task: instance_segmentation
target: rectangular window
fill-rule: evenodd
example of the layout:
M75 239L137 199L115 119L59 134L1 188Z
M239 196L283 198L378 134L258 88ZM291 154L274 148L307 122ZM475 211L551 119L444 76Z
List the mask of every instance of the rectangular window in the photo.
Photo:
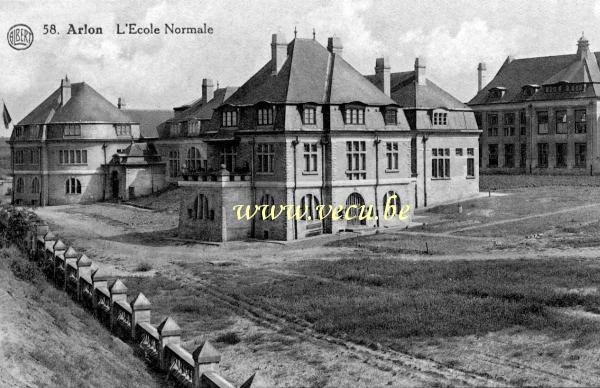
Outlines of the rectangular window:
M511 112L505 112L503 116L504 127L503 128L504 136L514 136L515 134L515 113Z
M237 111L225 111L223 112L222 113L222 126L225 127L230 127L237 126Z
M175 177L179 176L180 170L180 165L179 152L177 151L170 151L169 154L169 176L171 177Z
M59 150L59 164L87 164L87 150Z
M527 158L527 146L525 143L521 143L523 144L520 144L520 167L522 168L526 168Z
M346 108L345 113L345 123L348 124L358 125L362 125L365 123L364 118L364 108Z
M317 172L317 163L318 159L317 148L317 143L304 143L303 148L304 146L304 172Z
M445 149L441 148L432 148L432 163L431 161L432 168L432 178L444 179L445 178L450 178L450 149L448 148Z
M468 158L467 159L467 177L474 177L475 175L474 162L474 158L470 157Z
M586 133L586 110L576 110L575 113L575 133Z
M455 155L458 156L463 156L463 149L461 148L456 148L455 151Z
M115 124L115 128L117 136L131 136L131 125L127 124Z
M526 136L526 111L520 111L519 114L519 128L520 128L519 132L520 136Z
M505 144L504 147L504 167L510 168L514 167L514 153L515 149L514 144Z
M575 143L575 167L586 167L587 153L587 144L585 143Z
M384 118L386 126L387 125L396 125L397 123L397 110L395 109L386 109Z
M273 109L269 107L265 108L259 108L257 111L257 125L272 125L273 123Z
M474 148L467 148L467 155L470 156L474 156Z
M24 159L25 161L23 150L16 150L15 153L15 164L24 164Z
M346 144L347 166L346 174L349 180L353 180L362 179L366 179L366 141L347 141Z
M538 130L538 134L547 134L548 132L548 112L546 111L538 111L537 114Z
M312 125L316 124L316 108L312 107L307 107L303 109L303 123L306 125Z
M491 113L487 115L488 121L488 136L492 137L497 136L498 136L498 115L495 113Z
M538 167L541 168L547 168L548 166L548 143L538 143Z
M556 148L556 167L558 168L562 168L567 167L567 158L568 154L567 147L567 143L557 143L555 144Z
M387 142L386 145L387 170L393 170L395 171L399 169L399 153L398 142Z
M555 122L556 128L555 126L556 133L566 134L567 132L567 114L566 110L560 110L555 112Z
M433 125L447 125L447 113L433 113Z
M80 136L81 134L81 126L78 124L65 124L63 127L63 135L66 136Z
M220 151L221 160L221 164L225 165L225 167L229 172L233 172L235 170L237 154L236 146L230 145L232 146L223 146Z
M274 148L273 144L257 144L257 173L273 173L274 169L273 165L274 159Z
M493 168L499 167L498 166L498 145L496 144L489 144L488 147L488 167Z

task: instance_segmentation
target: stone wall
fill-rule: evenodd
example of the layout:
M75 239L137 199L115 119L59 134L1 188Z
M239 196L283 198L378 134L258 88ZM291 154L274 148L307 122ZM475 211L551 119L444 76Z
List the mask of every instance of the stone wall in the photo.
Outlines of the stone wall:
M129 343L157 372L166 374L166 379L171 380L178 386L194 388L233 388L240 387L249 388L266 387L264 381L254 373L244 384L237 385L219 374L219 365L222 355L206 340L191 353L181 346L181 329L171 317L165 317L157 327L151 324L152 303L141 293L132 298L128 298L126 285L119 279L111 279L105 268L94 265L91 259L84 254L78 253L76 249L63 243L35 213L13 207L5 206L0 209L0 235L10 244L14 244L29 257L31 261L37 262L49 280L83 306L110 330L112 334Z

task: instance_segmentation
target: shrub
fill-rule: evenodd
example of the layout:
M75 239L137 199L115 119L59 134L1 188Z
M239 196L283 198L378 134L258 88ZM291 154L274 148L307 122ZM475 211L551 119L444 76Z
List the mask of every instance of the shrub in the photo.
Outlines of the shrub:
M241 341L237 333L233 332L229 332L219 336L214 340L217 342L224 343L230 345L234 345L240 342Z
M10 268L14 275L19 279L35 283L39 280L39 271L37 267L33 263L26 261L17 258L12 260L10 264Z
M146 272L152 269L153 268L151 264L147 262L140 262L134 270L140 272Z

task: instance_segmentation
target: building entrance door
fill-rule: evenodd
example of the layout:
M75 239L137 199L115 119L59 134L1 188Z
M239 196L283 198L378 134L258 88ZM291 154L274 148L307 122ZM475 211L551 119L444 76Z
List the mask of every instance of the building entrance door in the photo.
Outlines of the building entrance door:
M117 171L113 171L111 177L112 197L114 199L118 199L119 197L119 178L118 173Z

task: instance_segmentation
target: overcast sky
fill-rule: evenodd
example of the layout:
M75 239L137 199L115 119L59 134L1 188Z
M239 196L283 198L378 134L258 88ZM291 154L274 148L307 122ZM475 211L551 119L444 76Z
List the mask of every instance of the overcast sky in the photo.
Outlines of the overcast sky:
M342 39L345 58L362 73L373 73L375 57L389 55L393 72L413 69L415 56L426 56L428 77L465 102L476 93L476 68L479 61L486 61L490 80L508 55L522 57L575 53L577 40L584 31L592 50L600 52L600 2L578 1L388 1L261 0L251 1L215 0L151 0L107 2L94 0L60 1L27 1L1 0L0 5L0 95L6 102L15 122L19 120L58 87L61 78L67 73L72 82L85 81L114 103L119 96L125 97L129 108L170 108L193 100L200 96L202 77L212 78L224 86L239 86L269 60L271 33L283 32L290 41L296 25L299 37L310 38L315 27L318 40L326 46L327 37L334 34ZM164 23L174 23L181 26L196 26L206 23L214 28L214 35L188 35L116 36L115 23L136 23L143 25L152 23L163 28ZM12 50L5 41L8 28L17 23L26 23L34 30L35 40L31 48L21 51ZM102 26L103 36L65 35L69 23ZM43 24L56 24L61 36L42 35Z

